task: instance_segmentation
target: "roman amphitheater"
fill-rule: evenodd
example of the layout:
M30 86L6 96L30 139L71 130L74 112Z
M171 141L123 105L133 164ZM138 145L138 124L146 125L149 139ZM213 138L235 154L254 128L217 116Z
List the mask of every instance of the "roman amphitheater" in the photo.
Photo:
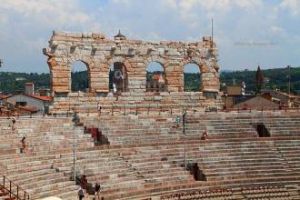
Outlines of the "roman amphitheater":
M8 117L0 119L1 132L0 137L1 200L17 200L38 199L53 196L68 200L78 199L79 186L75 184L75 177L86 176L84 199L98 199L93 194L93 186L99 182L101 186L100 197L106 200L122 199L127 200L139 199L144 200L193 200L197 199L218 200L230 199L235 200L253 199L262 200L300 200L300 112L296 110L242 110L224 111L219 88L219 67L217 63L217 47L211 37L204 37L201 41L192 43L178 42L148 42L128 39L120 33L112 39L107 38L102 34L81 34L54 32L49 42L49 47L42 50L48 59L51 77L51 90L53 101L49 110L49 115L28 117L24 116L17 117L14 124ZM73 92L71 85L71 64L76 61L80 61L86 65L89 78L89 85L87 92ZM184 87L183 67L190 63L197 65L201 74L201 86L198 92L185 92ZM154 85L146 82L146 69L150 62L156 62L163 66L164 74L158 84ZM109 86L111 65L114 71L113 89ZM20 140L26 136L26 144L20 145Z

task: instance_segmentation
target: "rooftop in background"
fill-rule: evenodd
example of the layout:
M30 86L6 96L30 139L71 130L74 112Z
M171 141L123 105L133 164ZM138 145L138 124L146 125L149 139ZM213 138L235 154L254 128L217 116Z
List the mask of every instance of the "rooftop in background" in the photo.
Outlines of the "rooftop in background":
M7 97L11 95L5 95L0 93L0 100L3 99L7 98Z
M226 88L226 92L228 96L238 96L242 95L242 87L238 85L239 86L227 86Z
M0 99L6 99L13 96L18 95L20 95L32 98L43 101L47 101L48 102L52 101L53 98L50 96L43 96L35 95L19 94L3 95L0 94Z

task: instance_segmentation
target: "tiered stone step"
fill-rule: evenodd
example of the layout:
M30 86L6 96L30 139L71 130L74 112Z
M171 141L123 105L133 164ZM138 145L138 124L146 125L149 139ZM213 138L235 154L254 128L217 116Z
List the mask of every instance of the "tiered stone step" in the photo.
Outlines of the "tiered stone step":
M300 117L296 117L292 116L294 117L285 117L269 118L264 120L264 122L272 135L273 136L299 136L300 134Z
M294 173L288 168L287 168L285 160L280 157L279 153L273 145L273 142L269 142L249 141L250 142L241 141L239 142L226 142L218 143L220 142L213 143L209 142L203 143L199 150L203 153L198 163L201 167L206 175L208 180L216 180L247 179L251 180L251 178L259 176L260 177L269 177L284 176L288 174L300 176L298 173Z
M7 119L1 119L0 124L6 127L0 134L0 148L13 150L9 155L0 155L0 167L10 178L30 193L33 199L53 195L62 197L66 199L76 199L77 193L75 184L69 180L72 173L74 144L76 144L76 170L86 175L90 183L99 182L103 189L102 194L105 199L138 199L168 197L173 198L172 194L177 194L182 191L182 197L186 199L197 198L201 195L208 195L201 198L214 199L229 199L229 195L224 194L224 190L232 192L234 199L256 198L252 194L256 195L260 198L264 198L261 191L266 191L266 198L275 199L295 197L300 185L300 176L298 155L300 140L298 135L292 135L281 134L265 138L258 138L252 125L259 122L260 113L211 113L203 114L188 112L186 127L186 135L182 135L182 123L177 128L176 115L164 114L154 116L146 114L132 115L87 115L81 119L85 126L93 126L101 129L111 142L111 146L94 147L89 135L84 135L82 127L74 129L70 118L54 118L34 119L35 124L29 119L17 119L15 133L10 133L11 129L7 125ZM296 114L290 115L283 113L264 114L264 119L268 118L271 125L278 121L287 121L286 127L298 126L289 119L297 118ZM184 163L196 163L206 176L207 181L195 181L192 174L184 168ZM24 135L27 139L28 152L21 154L17 151L20 140ZM203 141L198 140L204 130L208 130L208 139ZM281 192L273 190L280 183ZM290 185L295 185L291 194ZM188 193L193 190L199 193ZM256 191L263 186L262 190Z
M160 141L169 141L178 139L178 134L174 133L171 129L174 125L173 118L169 118L153 119L146 118L144 119L133 115L129 117L127 116L120 116L115 119L107 119L102 117L97 121L95 120L92 122L87 119L82 120L85 125L89 127L96 127L100 129L104 135L108 138L111 145L118 145L149 144L153 143L154 144Z
M291 196L286 188L282 186L270 186L272 187L266 186L259 186L261 187L247 188L242 188L242 195L243 195L245 199L266 199L275 200L279 199L284 200L291 200L295 199Z
M300 157L299 159L300 151L300 139L288 140L279 140L274 142L274 144L277 149L282 157L286 162L287 166L291 169L295 171L300 172Z
M217 189L212 191L208 190L201 191L201 190L181 191L170 194L163 195L161 198L161 200L178 200L182 199L187 200L201 199L214 200L218 199L227 200L234 200L238 199L234 196L234 192L228 189Z
M7 141L11 146L8 148L16 150L8 156L1 156L0 162L3 170L2 173L5 173L9 179L26 190L30 195L31 199L38 199L49 196L70 196L74 199L76 197L78 186L75 186L74 182L70 181L70 177L59 171L54 167L56 163L66 162L66 159L61 156L67 152L71 152L75 144L77 149L87 149L94 147L94 143L90 136L84 134L83 127L78 127L74 128L70 118L36 118L32 119L28 118L17 118L14 133L7 135L1 132L0 137L7 140L0 140L0 148L2 144L7 148ZM21 147L20 141L22 137L26 137L26 146L25 153L21 153L17 149ZM5 124L5 119L1 119L1 123ZM68 160L72 160L72 156L69 156Z
M219 138L236 138L245 137L243 138L252 137L258 137L257 133L250 121L249 119L206 119L197 119L199 120L191 119L190 122L188 117L187 122L187 134L196 130L196 134L201 135L205 129L210 139Z
M191 114L187 120L185 126L185 131L186 135L183 135L183 126L181 122L177 123L176 120L177 116L157 116L155 119L150 116L137 116L133 115L109 117L105 116L98 118L98 120L89 120L89 117L82 117L83 123L88 127L95 127L100 129L104 135L108 137L111 145L117 145L148 144L166 141L174 141L182 139L199 139L204 131L207 130L210 139L219 138L258 137L258 136L253 126L248 119L240 120L227 120L222 124L222 120L210 119L197 119Z
M183 168L178 168L184 161L183 149L184 143L174 148L173 145L169 146L143 147L138 147L127 149L121 149L120 156L128 162L130 167L136 170L140 176L136 176L136 180L142 180L145 182L139 182L139 187L124 191L120 186L117 190L112 188L106 189L104 187L103 194L108 199L116 199L114 198L126 199L128 195L134 199L134 195L141 196L143 193L145 197L154 191L158 190L162 192L164 191L162 184L169 185L177 183L177 187L173 186L171 187L178 189L188 183L195 183L195 181L189 179L182 179L182 176L185 172ZM225 179L221 178L213 180L209 180L209 175L207 173L208 181L200 183L198 182L193 186L203 188L204 186L219 185L225 184L232 187L248 186L255 184L273 184L281 181L284 183L291 183L296 182L298 175L291 176L292 174L288 171L276 169L276 167L264 169L267 165L267 162L259 163L263 157L256 154L251 157L248 155L248 159L254 162L252 166L250 165L245 168L239 167L240 173L240 177L237 172L236 178L228 178L231 177L230 173L227 174ZM201 151L197 154L196 150L200 151L199 143L198 145L188 144L189 148L186 149L186 157L189 162L197 162L197 157L201 156ZM257 148L253 150L253 147L244 145L244 147L252 150L248 154L253 154L252 152L261 152L264 154L268 152L266 147L265 150L257 144ZM242 155L229 162L234 163L239 163L241 165L246 155ZM168 173L172 178L168 184L168 179L163 179L164 175L168 176ZM173 168L182 172L180 173L174 174ZM278 168L281 168L284 163L278 162ZM224 166L219 166L221 171L225 170ZM163 171L165 166L170 171ZM272 151L267 155L272 157ZM229 165L226 167L230 168L233 166ZM269 174L266 170L272 171ZM247 174L249 174L247 177L242 174ZM216 174L217 177L222 175L220 174ZM228 149L228 153L233 151ZM220 149L221 153L224 150ZM253 176L248 176L252 173ZM102 177L105 173L103 171ZM217 163L214 164L218 167ZM197 163L201 164L200 161Z

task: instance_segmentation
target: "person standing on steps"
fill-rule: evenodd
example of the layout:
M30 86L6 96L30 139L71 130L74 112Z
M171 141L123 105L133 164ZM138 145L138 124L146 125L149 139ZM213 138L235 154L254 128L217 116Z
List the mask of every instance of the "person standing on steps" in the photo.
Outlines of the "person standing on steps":
M16 130L15 129L16 118L14 117L13 116L11 120L12 122L12 131Z
M100 193L101 188L100 184L96 183L95 185L96 199L97 200L101 200Z
M25 153L26 145L26 137L24 136L21 140L21 146L20 151L21 153Z
M100 117L102 109L100 102L98 102L97 105L97 110Z
M9 120L9 127L11 127L12 133L15 129L16 118L14 117L8 118Z
M84 196L84 192L81 186L78 192L78 196L79 200L83 200Z
M81 188L86 190L88 185L88 181L87 180L86 175L82 175L80 180L80 184Z
M206 128L205 131L202 133L201 140L206 140L208 138L208 134Z

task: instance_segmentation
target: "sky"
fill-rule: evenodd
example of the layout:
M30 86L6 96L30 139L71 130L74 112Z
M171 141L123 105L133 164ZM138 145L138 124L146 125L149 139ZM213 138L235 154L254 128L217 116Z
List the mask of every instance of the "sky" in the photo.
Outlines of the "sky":
M42 49L47 46L53 30L73 32L101 32L111 38L120 30L128 38L155 41L165 40L198 41L204 36L211 35L211 19L214 18L214 35L219 51L219 63L221 70L233 70L256 69L259 64L263 69L270 68L284 67L290 65L295 67L300 65L300 0L0 0L0 58L4 61L1 71L49 73L49 69L46 63L46 57L42 53Z

